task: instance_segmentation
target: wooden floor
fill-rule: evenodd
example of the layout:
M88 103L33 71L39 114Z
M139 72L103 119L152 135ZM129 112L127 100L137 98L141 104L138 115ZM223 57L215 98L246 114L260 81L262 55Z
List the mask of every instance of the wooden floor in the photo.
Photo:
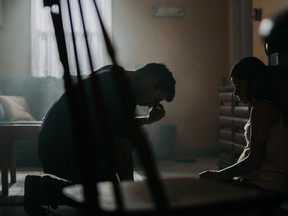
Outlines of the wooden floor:
M196 162L189 162L183 163L172 161L163 161L157 163L159 172L163 177L168 177L187 176L198 177L199 172L209 169L217 169L217 158L196 158ZM11 196L15 195L24 194L24 190L23 188L25 176L29 174L43 174L42 170L36 169L22 169L17 170L17 183L10 186L9 195ZM27 216L22 205L0 205L0 216ZM66 216L83 216L82 212L74 208L67 206L60 206L57 210L53 210L49 215ZM284 213L282 208L276 211L278 212L272 215L275 216L288 216L288 206L286 206ZM141 179L143 173L140 169L136 168L136 179Z
M163 176L180 176L178 175L185 176L193 176L197 177L199 172L208 169L217 169L217 159L213 158L196 158L196 162L185 162L163 161L158 163L158 169L162 177ZM17 174L17 183L10 187L9 194L11 195L24 194L23 186L24 182L25 176L29 174L39 174L39 170L20 169ZM23 208L24 207L20 205L16 206L0 206L0 216L27 216ZM73 216L80 215L79 211L73 208L66 206L62 206L56 210L52 210L52 212L59 216ZM143 173L140 169L136 168L136 179L141 177ZM51 212L50 215L54 215Z

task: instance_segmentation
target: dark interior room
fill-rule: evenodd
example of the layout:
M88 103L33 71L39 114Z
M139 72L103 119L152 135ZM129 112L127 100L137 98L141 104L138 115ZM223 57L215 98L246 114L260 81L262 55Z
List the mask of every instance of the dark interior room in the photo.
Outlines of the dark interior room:
M288 164L273 164L273 159L288 154L288 133L286 115L288 72L288 0L223 0L219 1L199 0L0 0L0 174L1 178L0 195L0 216L56 215L130 214L213 215L266 215L277 216L288 215ZM262 70L269 73L269 88L258 85L256 78L244 84L242 76L233 74L247 56L257 60L257 67L249 63L246 70ZM280 149L281 156L269 154L268 148L262 149L261 143L271 142L269 136L274 121L283 123L283 137L274 142L287 144L287 148ZM267 114L267 120L256 117L259 104L266 100L266 96L258 100L257 93L267 94L275 106L271 112L278 113L275 118ZM283 185L277 182L277 193L268 186L278 174L260 176L266 161L271 166L279 168ZM256 183L253 175L268 179L263 186ZM245 170L245 161L253 167L257 171ZM260 155L261 159L247 160L252 154ZM92 144L99 141L99 146Z

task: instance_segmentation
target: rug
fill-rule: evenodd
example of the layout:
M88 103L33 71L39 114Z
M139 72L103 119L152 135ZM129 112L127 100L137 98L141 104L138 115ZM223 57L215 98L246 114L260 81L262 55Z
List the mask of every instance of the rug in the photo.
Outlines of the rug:
M7 196L3 196L1 193L0 200L0 206L7 205L23 205L24 191L24 181L18 181L20 182L16 182L16 183L9 186L9 195ZM18 176L17 177L18 179Z
M17 171L17 182L9 185L9 195L7 196L3 196L1 190L0 197L0 206L19 205L23 205L24 193L24 183L26 175L41 175L44 173L40 171L26 171L20 170L22 171ZM10 183L10 178L9 181ZM2 189L2 184L1 187Z
M0 206L19 206L17 205L22 206L23 204L23 202L24 196L16 196L18 195L14 196L12 195L10 196L4 197L0 197Z

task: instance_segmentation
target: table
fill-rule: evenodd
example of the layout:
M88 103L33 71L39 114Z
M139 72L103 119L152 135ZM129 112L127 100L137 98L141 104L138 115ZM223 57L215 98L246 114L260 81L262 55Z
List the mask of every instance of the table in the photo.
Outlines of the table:
M16 141L21 140L38 140L38 132L42 122L40 121L15 121L13 122L0 122L0 146L1 156L0 160L1 166L2 193L2 195L7 196L9 193L8 175L9 161L8 163L10 157L10 165L11 183L16 183L16 163L17 159L16 150Z
M187 177L167 177L162 179L169 203L169 208L165 215L195 215L214 215L247 215L246 212L254 212L250 215L263 215L261 213L266 213L281 202L283 198L282 196L266 191L261 191L232 184L205 179L204 178ZM145 180L136 182L130 181L125 181L120 183L125 211L129 212L148 213L156 209L155 208L146 182ZM102 210L108 212L112 212L116 210L115 197L113 191L113 186L111 182L102 182L97 184L99 195L99 204ZM63 189L64 194L69 198L79 203L83 203L84 202L82 185L73 185Z

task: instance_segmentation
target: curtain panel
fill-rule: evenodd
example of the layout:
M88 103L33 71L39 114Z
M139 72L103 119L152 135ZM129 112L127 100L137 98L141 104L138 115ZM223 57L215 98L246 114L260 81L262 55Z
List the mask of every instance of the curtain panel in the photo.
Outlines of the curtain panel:
M43 0L31 0L31 68L33 76L44 77L46 76L63 77L63 68L59 58L59 55L52 21L50 13L51 8L43 6ZM93 71L107 64L111 63L107 53L95 7L94 8L93 0L82 0L81 2L89 46L91 52L93 64ZM87 52L84 34L79 7L78 0L68 0L70 3L75 37L77 48L77 53L79 60L80 70L81 74L86 75L91 73ZM63 19L63 24L68 55L70 71L72 75L76 73L75 55L74 50L69 18L67 0L61 0L61 8ZM109 35L112 35L112 11L111 0L97 0L96 2L100 11L104 23Z

